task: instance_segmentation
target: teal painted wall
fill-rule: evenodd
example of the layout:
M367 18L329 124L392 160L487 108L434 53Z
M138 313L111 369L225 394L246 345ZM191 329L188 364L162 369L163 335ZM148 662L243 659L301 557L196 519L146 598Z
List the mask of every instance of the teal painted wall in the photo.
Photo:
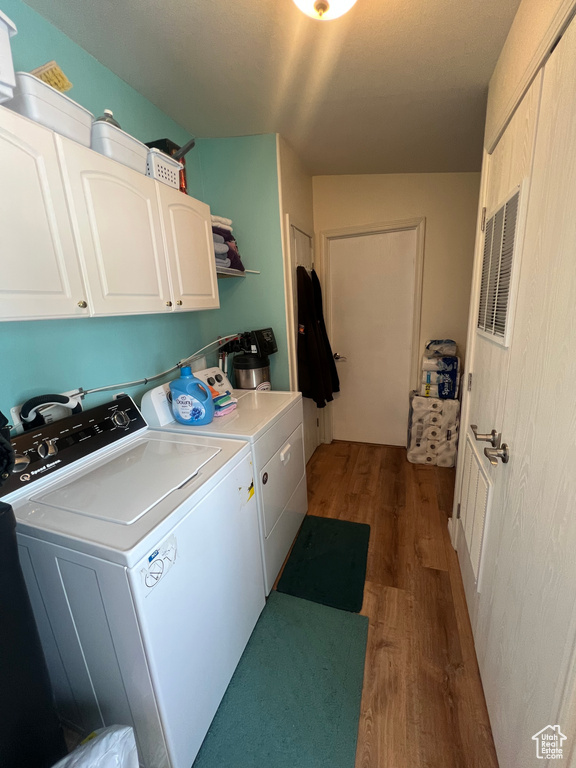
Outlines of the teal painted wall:
M275 356L273 374L275 388L288 387L280 229L275 143L273 136L204 140L187 157L190 194L211 204L214 211L234 219L242 254L248 268L263 269L263 275L219 282L222 310L177 314L0 323L0 348L3 352L0 379L0 410L7 414L10 407L40 393L66 391L80 386L86 389L148 377L166 369L222 333L272 325L277 333L282 353ZM97 115L106 107L111 108L124 129L144 141L167 136L183 144L191 135L42 17L19 0L0 0L2 9L18 26L18 35L11 40L16 70L30 70L55 58L74 85L69 95ZM112 392L87 397L85 408L110 399ZM146 387L126 390L138 400Z
M200 139L198 146L205 199L214 214L231 218L240 253L247 269L260 271L259 275L249 274L244 278L232 278L219 281L221 310L207 321L215 333L227 333L230 329L249 330L272 326L278 342L278 352L270 358L272 384L275 389L289 389L289 378L284 289L283 259L281 242L276 143L275 134L222 139Z

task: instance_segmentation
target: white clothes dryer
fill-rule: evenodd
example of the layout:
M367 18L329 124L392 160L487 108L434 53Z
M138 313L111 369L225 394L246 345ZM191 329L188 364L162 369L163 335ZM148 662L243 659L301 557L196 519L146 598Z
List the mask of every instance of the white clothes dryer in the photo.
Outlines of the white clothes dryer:
M307 511L307 495L303 432L302 395L296 392L233 390L229 381L220 369L213 368L194 372L195 376L205 381L221 392L229 391L239 400L236 410L224 416L215 418L210 424L202 426L183 425L174 419L171 408L169 384L165 384L154 388L144 394L141 406L143 414L151 428L181 434L194 434L248 441L251 448L255 479L255 490L258 506L260 537L264 570L265 594L269 594Z

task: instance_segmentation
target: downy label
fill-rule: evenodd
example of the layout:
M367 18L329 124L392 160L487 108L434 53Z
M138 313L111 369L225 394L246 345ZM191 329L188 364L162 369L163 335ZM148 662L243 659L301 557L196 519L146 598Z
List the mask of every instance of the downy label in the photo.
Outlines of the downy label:
M195 421L203 418L206 412L205 409L200 402L191 396L186 394L180 394L173 402L173 407L175 407L180 417L186 421Z

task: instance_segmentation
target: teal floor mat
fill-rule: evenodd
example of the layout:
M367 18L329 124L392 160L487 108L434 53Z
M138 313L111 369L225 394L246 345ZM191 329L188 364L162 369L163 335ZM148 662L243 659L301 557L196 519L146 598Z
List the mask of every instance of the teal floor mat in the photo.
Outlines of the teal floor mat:
M329 518L307 515L304 521L277 587L278 591L343 610L359 613L362 607L370 529L369 525Z
M193 768L354 768L368 626L368 618L272 591L195 762Z

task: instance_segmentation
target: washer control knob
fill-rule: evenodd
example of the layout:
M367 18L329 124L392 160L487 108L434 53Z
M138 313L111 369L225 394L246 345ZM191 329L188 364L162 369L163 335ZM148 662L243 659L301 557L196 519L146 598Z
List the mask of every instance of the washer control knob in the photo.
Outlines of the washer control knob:
M112 421L116 427L127 427L130 422L130 418L126 412L121 410L116 410L112 415Z
M215 383L215 379L212 377L208 377L207 379L207 383L211 386L213 386Z
M220 383L224 380L223 379L222 375L218 374L217 373L216 378L215 376L217 382Z
M30 457L25 454L15 454L15 463L12 472L15 474L19 473L25 470L28 466L30 462Z
M54 440L48 439L41 442L38 447L38 453L41 458L45 458L53 456L58 453L58 449L56 445Z

